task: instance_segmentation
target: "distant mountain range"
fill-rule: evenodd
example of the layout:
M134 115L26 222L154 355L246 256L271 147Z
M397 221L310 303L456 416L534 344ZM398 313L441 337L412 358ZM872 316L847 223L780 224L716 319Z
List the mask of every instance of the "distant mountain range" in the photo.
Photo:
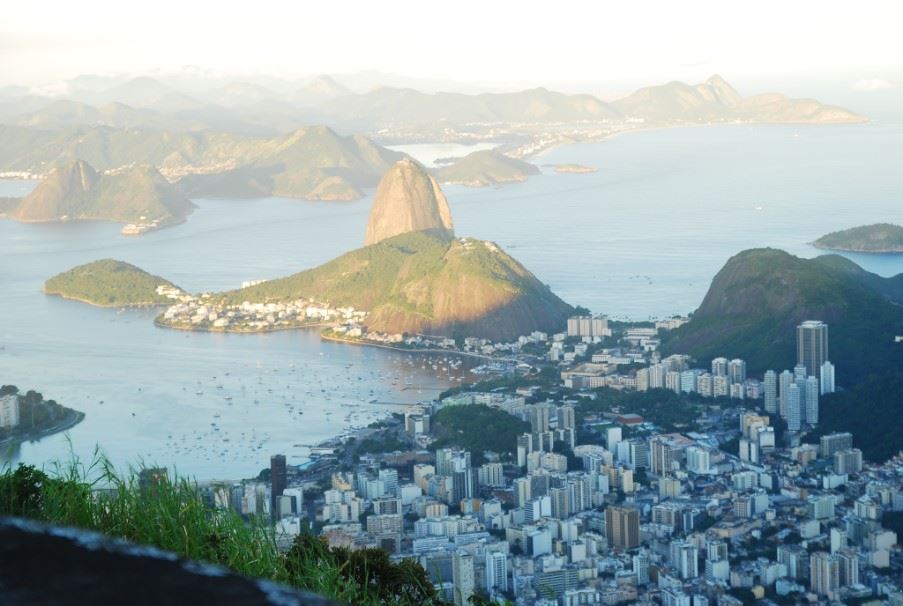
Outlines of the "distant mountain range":
M28 195L8 214L17 220L29 222L40 222L64 220L106 220L127 223L137 223L166 225L181 222L193 209L192 203L151 166L138 166L122 169L106 174L99 173L85 161L77 160L57 167Z
M698 85L675 82L644 88L610 103L588 94L568 94L537 88L517 92L470 94L442 92L428 93L411 88L377 87L365 93L355 93L329 76L321 76L296 87L273 87L242 81L228 82L204 91L183 92L178 88L147 77L119 80L77 79L64 99L44 98L14 88L0 95L0 123L43 128L106 126L187 131L218 130L243 134L272 135L293 131L301 124L322 123L346 130L376 134L385 129L433 129L438 125L477 128L481 125L643 121L654 124L669 124L735 121L794 123L851 123L865 120L852 112L810 99L792 99L775 92L743 97L721 77L717 75Z
M744 98L720 76L715 75L702 84L692 85L676 82L641 89L622 99L615 101L614 105L623 116L641 119L651 123L744 121L774 123L811 123L815 124L864 122L864 118L842 108L823 104L811 99L792 99L778 93L767 93Z
M830 325L830 359L836 365L838 385L850 386L873 373L899 369L903 363L903 347L893 339L903 333L903 274L890 278L884 278L866 271L848 259L837 255L826 255L811 259L802 259L776 249L752 249L740 253L730 259L715 277L702 303L688 323L673 331L662 345L667 353L688 353L704 363L717 356L738 357L746 360L749 370L758 373L771 369L779 371L795 366L795 327L804 320L822 320Z

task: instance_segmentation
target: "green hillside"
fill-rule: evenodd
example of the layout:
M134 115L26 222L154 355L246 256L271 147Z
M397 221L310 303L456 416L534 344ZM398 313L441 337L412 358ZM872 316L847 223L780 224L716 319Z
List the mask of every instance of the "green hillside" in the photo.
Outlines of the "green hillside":
M821 237L812 244L816 247L824 249L856 252L877 253L894 253L903 252L903 227L887 223L879 223L870 225L856 227L831 233Z
M508 182L518 182L526 180L528 176L539 174L540 170L532 164L513 158L492 150L482 150L471 153L436 171L436 177L442 182L476 187Z
M172 301L156 292L157 287L163 285L174 287L171 283L164 279L146 272L128 263L111 259L104 259L81 265L46 280L44 288L45 293L105 307L136 307L166 304Z
M903 333L903 276L885 279L865 271L849 261L833 254L806 260L775 249L751 249L732 257L716 275L702 303L688 323L672 332L662 346L667 353L689 353L702 362L718 356L737 357L746 359L750 372L789 368L795 364L795 326L803 320L823 320L830 326L830 358L837 368L837 383L849 387L869 374L899 367L903 360L903 348L894 342L894 337Z
M391 333L402 332L454 336L480 336L493 339L510 339L535 330L560 330L572 309L516 261L492 243L470 239L452 239L445 233L421 231L400 235L348 253L317 268L222 295L228 303L286 301L309 297L370 312L367 322L369 329Z
M74 161L55 168L21 203L11 214L14 218L22 221L91 220L106 220L127 223L148 223L154 220L164 225L182 221L193 209L191 202L153 168L146 166L131 167L109 174L100 174L84 161Z

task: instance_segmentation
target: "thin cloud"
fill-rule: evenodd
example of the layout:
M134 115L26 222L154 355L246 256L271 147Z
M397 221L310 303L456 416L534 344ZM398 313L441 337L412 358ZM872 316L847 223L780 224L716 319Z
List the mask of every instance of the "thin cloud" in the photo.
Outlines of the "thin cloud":
M889 81L882 79L861 79L853 84L853 89L857 91L862 91L866 92L877 91L894 87Z

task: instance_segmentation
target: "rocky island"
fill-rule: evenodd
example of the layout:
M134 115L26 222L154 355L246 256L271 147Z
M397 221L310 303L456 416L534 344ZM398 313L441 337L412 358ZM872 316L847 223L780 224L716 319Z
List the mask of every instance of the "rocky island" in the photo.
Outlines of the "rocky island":
M77 160L58 166L8 214L13 218L25 222L40 222L82 220L105 220L128 224L122 233L137 234L182 222L193 209L192 203L154 168L149 166L136 166L100 173L85 161Z
M78 266L51 278L45 282L44 289L46 294L55 295L101 307L144 307L170 304L184 294L179 288L163 278L150 274L131 264L111 259L105 259Z
M530 176L540 174L540 170L534 165L492 150L481 150L469 154L461 158L456 159L450 164L437 170L436 174L439 180L444 183L465 185L471 187L480 187L503 183L524 181Z
M812 243L816 248L850 252L875 253L903 253L903 227L887 223L879 223L870 225L856 227L831 233L821 237Z

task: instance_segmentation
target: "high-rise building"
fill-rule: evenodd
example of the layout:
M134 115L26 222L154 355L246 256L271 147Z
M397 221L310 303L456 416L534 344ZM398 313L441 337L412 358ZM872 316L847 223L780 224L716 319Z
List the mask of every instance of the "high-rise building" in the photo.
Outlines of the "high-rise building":
M714 376L727 376L728 372L728 362L727 358L720 357L718 358L714 358L711 363L711 374Z
M527 457L533 450L533 438L532 434L526 433L518 436L516 445L517 451L517 462L518 466L522 467L526 466Z
M847 475L859 473L862 469L862 450L855 448L839 450L833 453L833 468L835 473L839 475Z
M805 419L807 424L813 426L817 425L819 420L819 393L820 391L818 379L814 376L810 376L806 378L805 397Z
M741 384L745 382L746 378L746 364L744 360L740 359L732 359L728 364L728 376L731 384Z
M835 372L834 365L829 361L825 361L821 366L821 371L819 375L820 381L820 393L823 395L835 392Z
M681 387L681 372L677 371L668 371L665 376L665 388L672 391L676 393L680 393Z
M632 557L633 572L636 576L637 585L644 585L649 583L650 579L649 575L650 559L647 553L642 552Z
M285 455L280 454L271 456L270 469L271 497L271 505L270 510L272 519L279 519L280 515L279 507L280 499L287 485L287 476L286 459Z
M816 552L810 555L810 587L813 592L821 596L826 596L832 594L841 586L840 581L840 564L837 556L824 552Z
M779 391L779 414L785 421L789 419L789 408L788 410L789 397L788 392L790 384L793 383L793 375L789 370L785 370L780 373L778 381Z
M531 432L534 434L548 432L550 428L550 419L554 408L551 404L543 402L535 405L530 408L530 416Z
M695 544L689 541L673 541L670 545L670 557L672 567L676 569L681 579L684 580L695 578L699 576L698 563L698 549Z
M806 376L812 375L820 377L822 364L828 360L828 325L820 321L811 320L802 322L797 328L797 364L806 366Z
M638 546L640 542L639 535L639 511L630 507L610 506L605 509L606 536L610 546L623 549L631 549Z
M485 557L485 572L484 576L486 591L491 595L494 593L503 593L508 590L507 563L507 554L502 551L487 551Z
M460 550L455 552L452 561L453 593L455 606L469 606L470 598L474 595L475 582L473 554Z
M847 432L836 432L827 435L821 436L819 448L821 457L829 458L833 456L836 451L850 449L853 447L853 437L851 433Z
M0 396L0 428L15 427L19 425L20 419L19 395L15 394L10 395Z
M712 381L712 393L713 397L726 397L730 395L730 383L729 378L725 375L714 375Z
M778 412L777 401L777 374L772 370L768 370L764 375L763 385L764 389L764 408L767 413L771 414L775 414Z
M557 408L557 414L558 429L576 429L575 408L571 405L564 405Z
M802 406L800 388L798 382L792 382L786 393L787 402L786 406L787 410L787 422L788 430L796 432L800 431L802 424Z

